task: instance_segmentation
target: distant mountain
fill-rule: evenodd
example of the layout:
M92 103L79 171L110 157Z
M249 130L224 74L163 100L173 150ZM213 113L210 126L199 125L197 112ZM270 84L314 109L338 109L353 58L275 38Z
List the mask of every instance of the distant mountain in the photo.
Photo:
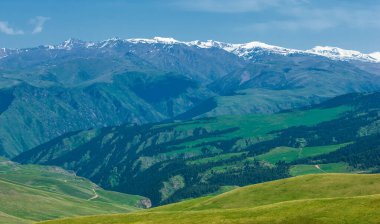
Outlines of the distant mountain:
M139 126L127 125L69 133L41 145L14 158L16 162L59 166L76 172L80 175L90 179L104 188L132 194L142 195L151 199L154 205L164 204L209 194L218 191L226 186L240 186L310 173L335 172L379 172L380 138L380 93L373 94L350 94L334 98L319 105L297 110L268 115L232 115L181 122L150 124Z
M68 40L58 45L50 45L24 49L0 49L0 130L0 155L11 157L68 132L98 127L155 122L173 119L188 119L233 114L272 113L288 109L311 105L339 95L355 92L371 92L380 90L380 63L374 59L378 54L367 55L349 51L330 49L317 49L306 51L290 49L254 42L243 44L232 44L215 41L199 41L183 42L170 38L157 37L152 39L129 39L125 40L116 38L98 42L88 42L75 39Z
M283 55L300 54L310 54L323 56L332 59L345 61L350 60L354 60L377 63L380 63L380 52L374 52L369 54L365 54L358 51L342 49L337 47L321 46L317 46L309 50L300 50L292 49L271 45L256 41L242 44L234 44L211 40L205 41L197 41L184 42L171 38L159 37L155 37L152 39L125 39L113 38L99 42L86 42L74 39L70 39L57 46L52 45L44 46L50 49L60 49L71 50L78 47L87 48L101 48L114 47L121 44L142 44L169 45L173 46L178 45L183 45L207 49L210 48L218 48L234 54L245 59L252 59L260 52L264 54L270 53Z
M177 40L172 38L159 37L155 37L151 39L135 38L137 39L127 39L113 38L98 42L88 42L72 38L65 41L61 44L57 45L50 45L40 46L39 49L58 50L75 50L79 48L84 49L100 49L115 48L123 46L140 45L164 45L172 47L178 45L207 49L212 48L218 48L235 54L246 59L253 59L254 55L260 52L264 54L269 53L285 55L298 54L305 54L318 55L337 60L356 60L376 63L380 63L380 52L374 52L369 54L365 54L358 51L342 49L337 47L323 46L317 46L309 50L300 50L292 49L271 45L256 41L242 44L234 44L211 40L205 41L198 41L200 40L186 42ZM3 57L9 56L13 54L25 53L31 49L12 50L3 48L0 51L0 55Z

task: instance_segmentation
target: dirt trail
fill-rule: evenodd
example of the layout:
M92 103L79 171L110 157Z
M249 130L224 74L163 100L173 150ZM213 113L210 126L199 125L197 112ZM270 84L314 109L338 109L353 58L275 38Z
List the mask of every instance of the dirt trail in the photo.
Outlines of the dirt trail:
M321 169L319 165L315 165L315 169L316 168L321 171L325 173L327 173L327 172Z
M95 189L92 189L94 193L94 196L89 199L88 200L88 201L93 200L99 197L100 196L96 193Z

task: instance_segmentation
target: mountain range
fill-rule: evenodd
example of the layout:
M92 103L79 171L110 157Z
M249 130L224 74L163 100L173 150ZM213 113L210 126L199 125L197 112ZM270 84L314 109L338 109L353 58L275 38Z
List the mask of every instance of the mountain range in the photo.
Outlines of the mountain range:
M0 204L0 222L13 223L31 223L60 218L46 223L179 223L203 223L207 220L217 223L299 223L306 220L311 223L338 223L342 221L362 223L378 222L379 186L380 159L380 51L368 54L334 47L317 46L309 50L290 49L258 42L235 44L213 41L179 41L172 38L155 37L151 39L125 39L113 38L98 42L70 39L60 44L21 49L0 49ZM101 215L127 212L132 214ZM74 216L99 215L80 218ZM147 211L139 210L152 207Z
M58 45L51 45L25 49L0 49L0 146L0 155L10 158L68 132L77 131L85 129L126 124L140 124L170 120L179 120L233 114L273 113L294 108L316 104L339 95L356 92L371 92L380 90L380 66L378 53L369 54L328 47L318 47L306 51L290 49L254 42L243 44L232 44L215 41L199 41L183 42L170 38L157 38L150 39L130 39L126 40L115 38L99 42L88 42L72 39L66 41Z

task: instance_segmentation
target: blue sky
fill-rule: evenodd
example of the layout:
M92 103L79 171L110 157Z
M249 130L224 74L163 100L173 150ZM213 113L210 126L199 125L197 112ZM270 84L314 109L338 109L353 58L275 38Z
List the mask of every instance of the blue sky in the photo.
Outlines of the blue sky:
M0 47L13 48L29 47L45 44L57 44L71 37L87 40L97 41L113 37L128 38L150 38L156 36L172 37L183 41L212 39L221 41L237 43L256 41L292 48L307 49L317 45L328 45L368 52L380 51L380 1L376 0L32 0L0 0Z

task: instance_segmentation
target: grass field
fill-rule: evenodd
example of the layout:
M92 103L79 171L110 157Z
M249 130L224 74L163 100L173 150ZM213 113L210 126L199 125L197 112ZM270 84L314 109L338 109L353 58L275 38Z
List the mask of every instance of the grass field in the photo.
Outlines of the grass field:
M300 148L282 147L278 147L273 149L269 152L258 156L256 158L260 160L264 160L270 163L275 164L275 163L280 161L291 162L300 159L325 154L335 151L349 144L350 143L346 143L344 144L330 145L324 146L310 147Z
M73 174L59 168L53 167L47 167L32 165L19 165L1 158L0 163L0 223L29 223L33 221L37 221L82 215L89 215L109 213L116 213L137 211L139 202L144 197L123 194L115 192L105 191L93 183L86 179L78 177Z
M226 160L231 158L234 157L240 156L244 154L245 153L225 153L227 154L223 154L211 157L204 158L192 161L189 161L188 164L203 164L213 162Z
M348 198L320 199L286 202L272 205L254 208L234 209L214 210L175 212L163 212L133 213L129 215L120 215L104 216L86 217L74 219L60 220L45 222L47 224L115 224L154 224L158 223L173 224L202 224L206 223L241 224L270 224L274 223L283 224L292 224L301 223L316 224L353 223L357 224L380 223L380 211L376 206L380 206L380 195L369 196Z
M43 223L56 224L96 223L113 224L117 223L136 224L146 224L161 223L170 224L179 223L183 224L198 223L225 223L229 224L262 223L359 223L380 223L380 175L338 174L322 174L320 175L308 175L243 187L228 192L214 197L210 196L191 200L134 213L102 216L84 217L72 219L55 220Z
M319 169L314 165L297 165L290 168L290 175L293 176L297 176L309 174L331 173L347 173L352 172L352 168L348 166L348 164L342 162L340 163L319 164Z
M307 110L301 111L296 111L267 115L245 115L221 116L209 119L205 119L183 122L178 125L178 123L173 123L157 125L156 128L174 125L177 130L182 131L193 130L197 128L204 128L209 131L226 130L232 128L237 128L236 130L222 135L188 141L175 146L187 151L191 150L194 152L200 151L201 147L197 147L198 145L221 140L229 140L235 138L256 138L269 139L273 137L271 132L299 125L310 126L337 118L343 113L352 109L351 107L345 106L338 106L340 107ZM169 153L181 153L179 150Z

